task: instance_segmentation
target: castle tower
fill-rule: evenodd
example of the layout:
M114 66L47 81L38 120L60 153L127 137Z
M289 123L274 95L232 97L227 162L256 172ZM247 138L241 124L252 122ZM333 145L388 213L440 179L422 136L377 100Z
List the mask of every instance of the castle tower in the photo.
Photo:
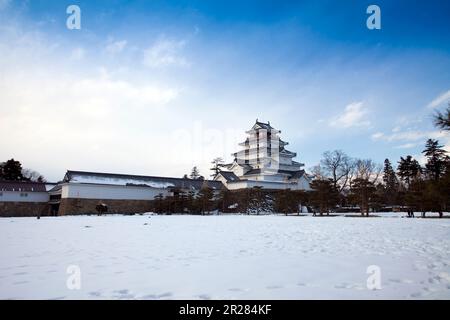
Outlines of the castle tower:
M277 189L283 188L300 189L309 189L309 179L302 168L304 164L292 160L298 155L294 152L290 151L285 148L289 143L280 139L281 131L276 129L271 126L270 122L266 123L257 120L250 130L246 131L247 136L246 140L239 144L241 150L232 154L234 161L226 166L229 171L223 171L217 179L233 187L246 185L245 187L259 186Z

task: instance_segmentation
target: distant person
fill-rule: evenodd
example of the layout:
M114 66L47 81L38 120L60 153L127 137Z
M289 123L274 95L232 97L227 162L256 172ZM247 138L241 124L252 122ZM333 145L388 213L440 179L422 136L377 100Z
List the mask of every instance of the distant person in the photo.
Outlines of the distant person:
M99 216L107 212L108 210L108 209L107 205L103 203L99 203L96 207L96 211L97 211Z

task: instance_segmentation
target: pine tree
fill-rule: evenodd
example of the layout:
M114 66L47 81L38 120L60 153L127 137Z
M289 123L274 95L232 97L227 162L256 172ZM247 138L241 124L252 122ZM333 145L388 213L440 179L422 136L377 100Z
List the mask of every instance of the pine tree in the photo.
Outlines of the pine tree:
M194 166L191 171L191 173L189 177L194 180L198 180L201 176L197 167L195 166Z
M363 178L357 178L352 182L351 191L352 196L354 200L360 207L361 214L368 216L370 209L370 204L375 193L376 189L373 182Z
M399 162L398 163L397 171L398 175L402 181L403 182L404 182L407 188L408 188L412 181L413 180L420 176L421 172L422 174L422 169L420 165L417 160L413 159L409 154L406 158L401 157Z
M293 213L298 211L298 203L296 197L295 197L293 192L289 189L284 189L286 190L281 190L276 193L275 196L275 201L274 208L276 212L284 213L284 214L288 215L288 213Z
M394 205L396 201L397 197L398 189L398 181L394 170L389 160L390 159L385 159L384 164L383 176L384 188L384 196L383 194L384 202L388 205Z
M20 162L13 159L11 159L7 161L2 165L2 169L0 171L0 179L6 180L17 181L25 181L29 180L25 178L22 173L22 166Z
M441 176L445 173L446 163L449 158L446 154L446 151L442 147L437 140L429 139L426 144L425 149L422 153L427 157L427 162L425 166L425 172L429 178L435 181L439 180Z
M229 190L226 188L222 188L220 191L218 199L218 207L221 211L222 213L226 212L230 203L231 194Z
M449 105L444 113L438 112L434 115L434 122L435 126L443 130L449 131L450 129L450 102Z
M256 211L256 214L259 215L264 205L264 195L262 192L262 187L261 187L256 186L250 189L249 190L249 209L252 210Z
M326 212L329 216L329 211L334 208L337 204L339 200L339 193L336 187L335 187L333 179L315 179L310 185L312 190L311 195L311 203L319 212L321 216Z
M214 195L213 189L207 185L206 181L199 192L198 197L198 201L200 205L202 215L206 213L206 212L210 212L212 208L211 209L212 202Z
M164 197L162 193L160 193L154 197L155 207L155 208L156 213L160 213L159 214L163 212L163 201Z
M190 190L187 195L187 206L189 213L192 213L197 212L196 201L196 194L194 190Z
M209 169L214 172L211 175L213 178L217 176L221 170L222 165L223 167L223 162L224 162L222 158L219 157L214 159L213 160L211 163L213 166Z

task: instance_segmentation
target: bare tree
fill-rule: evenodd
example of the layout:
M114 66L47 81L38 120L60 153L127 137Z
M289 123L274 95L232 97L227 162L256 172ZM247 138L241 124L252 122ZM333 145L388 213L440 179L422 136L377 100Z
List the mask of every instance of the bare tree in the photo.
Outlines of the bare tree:
M379 179L381 175L383 168L381 165L377 164L370 159L357 159L355 162L355 173L354 178L359 179L363 179L371 182L372 183L376 183Z
M324 170L320 164L315 166L311 168L310 167L310 171L312 175L314 178L315 179L323 180L327 178L326 172Z
M46 182L45 178L38 172L31 169L24 168L23 170L22 168L22 173L23 177L30 181L37 182Z
M323 158L321 161L321 166L326 174L332 179L334 188L340 192L342 192L349 184L353 176L355 167L355 161L344 153L342 150L335 150L333 151L328 151L323 154Z
M360 209L362 215L369 215L370 208L374 201L374 197L376 190L376 184L379 180L383 171L383 167L369 159L357 159L355 162L355 170L354 175L350 183L351 198L359 205Z

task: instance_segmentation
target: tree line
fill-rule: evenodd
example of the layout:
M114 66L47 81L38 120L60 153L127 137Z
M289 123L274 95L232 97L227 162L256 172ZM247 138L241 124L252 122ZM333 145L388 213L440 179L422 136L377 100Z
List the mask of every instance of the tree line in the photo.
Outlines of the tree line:
M45 178L38 172L32 169L22 168L22 164L20 162L13 159L11 159L4 162L0 162L0 180L15 181L23 181L42 182L46 182Z
M225 189L216 194L208 186L206 180L199 193L191 192L175 191L173 196L166 197L158 196L154 203L156 213L176 213L205 214L215 211L259 214L263 212L300 213L306 207L315 214L328 215L333 212L352 212L359 211L362 216L369 216L369 212L386 211L406 211L411 218L416 211L425 216L426 212L438 212L440 217L450 208L450 158L438 140L428 139L422 152L426 160L424 167L410 155L399 158L396 169L389 159L385 159L384 164L380 165L369 159L355 159L350 157L342 150L326 151L319 164L312 169L310 191L288 190L265 190L259 187L250 189L230 191ZM437 112L434 116L434 124L442 130L450 131L450 105L444 113ZM220 157L212 161L212 177L220 172L223 161ZM200 177L195 166L189 178Z
M206 180L198 193L192 191L174 190L173 195L167 197L157 196L153 202L155 213L166 213L208 214L212 212L260 214L264 212L275 212L287 214L300 213L305 207L314 214L325 215L335 212L352 212L359 211L362 216L368 216L370 212L385 211L406 211L410 217L419 211L424 217L426 212L438 212L441 217L450 207L450 158L437 140L429 139L426 143L423 153L427 161L423 167L410 155L400 158L396 170L388 158L382 166L369 159L353 159L340 150L325 152L319 165L313 169L313 179L310 184L311 191L293 190L266 190L259 187L230 191L225 188L216 194Z

